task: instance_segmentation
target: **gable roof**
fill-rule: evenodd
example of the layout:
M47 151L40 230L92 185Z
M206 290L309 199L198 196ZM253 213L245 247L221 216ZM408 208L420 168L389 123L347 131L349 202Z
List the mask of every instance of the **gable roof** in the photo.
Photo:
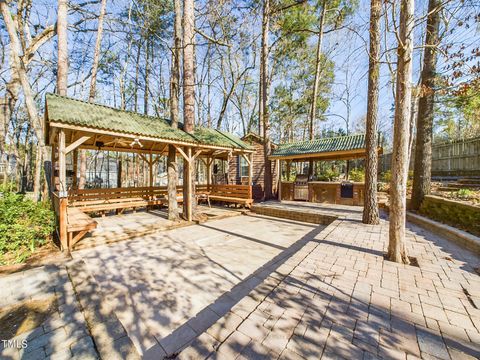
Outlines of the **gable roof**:
M273 158L280 158L287 157L292 158L311 157L326 155L328 153L344 153L353 152L358 153L365 149L365 134L356 134L354 135L316 139L315 140L289 143L281 144L274 150L271 156Z
M86 102L71 98L48 93L46 97L46 114L45 119L50 123L57 123L86 128L93 132L97 129L132 135L142 136L164 140L177 141L183 143L189 143L193 145L208 145L243 150L252 150L250 146L237 137L214 129L197 127L191 135L180 128L176 129L172 128L169 120L114 108L102 105Z

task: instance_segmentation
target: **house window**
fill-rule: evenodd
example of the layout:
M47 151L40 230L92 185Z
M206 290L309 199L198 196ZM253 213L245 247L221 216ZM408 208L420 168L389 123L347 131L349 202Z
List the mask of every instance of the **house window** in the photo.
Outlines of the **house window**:
M249 166L246 160L243 156L239 155L239 173L240 177L248 177L249 175Z

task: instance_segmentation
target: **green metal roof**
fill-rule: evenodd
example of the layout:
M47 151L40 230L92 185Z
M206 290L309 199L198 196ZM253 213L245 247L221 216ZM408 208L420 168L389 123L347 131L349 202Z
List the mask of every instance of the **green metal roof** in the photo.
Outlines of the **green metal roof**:
M204 127L196 127L192 135L200 143L209 145L236 148L244 149L248 150L252 149L250 145L247 144L235 136L215 129Z
M365 134L355 134L357 135L342 136L340 137L324 138L308 141L280 144L278 146L273 152L271 156L276 157L299 156L304 155L319 154L329 152L336 152L363 149L365 148Z
M46 111L48 115L48 121L76 126L150 137L189 143L197 145L209 145L246 150L251 150L252 148L237 137L233 135L221 132L214 129L197 127L192 134L187 133L180 128L176 130L170 126L169 120L160 118L117 109L102 105L90 103L54 94L46 94Z

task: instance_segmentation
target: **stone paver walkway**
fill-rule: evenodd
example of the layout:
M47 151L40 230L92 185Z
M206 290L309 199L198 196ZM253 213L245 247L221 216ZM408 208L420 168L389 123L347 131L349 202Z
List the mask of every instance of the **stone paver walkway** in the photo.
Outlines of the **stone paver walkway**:
M177 356L181 359L363 359L383 358L388 359L480 359L480 276L473 268L480 266L480 257L416 226L409 225L408 238L408 253L418 259L419 267L402 265L383 260L388 240L388 224L385 220L378 226L363 225L360 221L360 209L333 223L320 233L313 237L283 263L272 264L257 276L258 285L229 309L221 319L214 324Z
M140 353L155 359L177 352L225 314L232 305L243 297L259 283L250 275L266 264L282 262L308 240L320 232L325 227L292 221L240 215L206 223L148 235L131 240L72 252L73 258L86 262L86 267L97 283L104 300L116 315Z
M19 334L11 339L10 343L0 342L0 359L16 360L69 359L97 359L98 355L93 341L90 335L65 267L49 266L44 266L38 268L0 277L0 308L5 309L26 302L44 301L48 303L56 303L57 307L35 328ZM22 348L22 343L25 339L26 348ZM24 320L18 321L19 327Z

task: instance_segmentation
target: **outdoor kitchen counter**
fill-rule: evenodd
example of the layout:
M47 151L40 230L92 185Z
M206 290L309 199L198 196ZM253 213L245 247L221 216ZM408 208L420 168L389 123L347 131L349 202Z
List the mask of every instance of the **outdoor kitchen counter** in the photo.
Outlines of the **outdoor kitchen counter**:
M363 206L364 198L364 183L360 182L346 183L351 185L344 186L342 191L342 186L345 182L312 181L311 181L308 184L308 201L313 202L322 203ZM294 190L295 184L294 182L282 181L281 186L281 196L282 200L294 200Z

